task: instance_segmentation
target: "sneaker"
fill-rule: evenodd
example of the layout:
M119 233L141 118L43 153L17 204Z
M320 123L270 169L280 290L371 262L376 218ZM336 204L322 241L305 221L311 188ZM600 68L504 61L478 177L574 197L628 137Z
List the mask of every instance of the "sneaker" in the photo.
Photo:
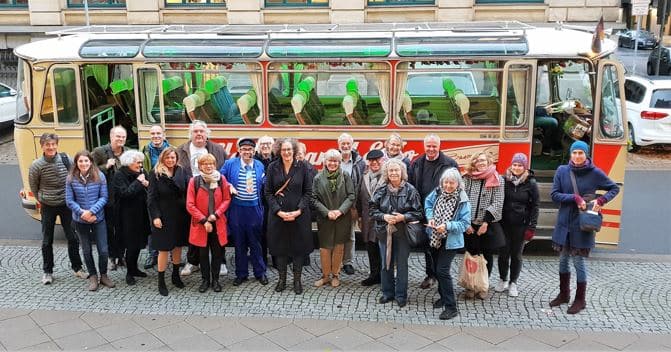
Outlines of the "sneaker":
M88 273L84 271L81 269L78 270L74 272L74 276L81 279L86 279L88 277Z
M351 275L355 274L355 270L353 266L349 264L343 266L343 270L347 275Z
M457 310L445 310L439 315L439 319L442 320L449 320L456 317L459 314Z
M502 292L509 289L509 285L508 281L504 280L500 280L494 289L495 292Z
M517 297L519 294L516 283L513 282L509 284L509 286L508 295L511 297Z
M53 283L53 275L51 274L46 273L44 274L43 274L41 282L45 285L49 285Z
M182 276L186 276L190 275L194 272L198 271L199 270L199 266L193 265L189 263L187 263L181 271L180 274Z
M226 264L221 264L220 270L219 274L223 276L223 275L227 275L228 274L228 270Z

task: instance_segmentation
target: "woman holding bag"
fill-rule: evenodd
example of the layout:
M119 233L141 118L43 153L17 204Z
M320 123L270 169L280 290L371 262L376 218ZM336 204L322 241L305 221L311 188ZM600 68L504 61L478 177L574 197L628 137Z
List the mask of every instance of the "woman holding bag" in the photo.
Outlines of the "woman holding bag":
M473 156L464 176L465 190L470 201L471 209L471 224L465 231L465 243L466 251L473 255L478 255L482 254L487 262L487 272L490 277L493 265L493 256L494 252L505 245L505 240L501 226L499 222L502 217L502 211L504 200L504 180L497 172L492 159L488 154L481 152ZM476 296L481 299L486 299L487 291L475 292L467 289L466 296L470 298Z
M575 314L587 307L585 298L587 279L586 259L595 244L595 232L581 231L579 219L580 211L590 208L596 212L600 212L603 205L612 200L619 192L620 188L600 169L596 167L588 157L589 147L584 141L575 141L570 148L570 160L568 165L560 165L555 174L551 194L552 200L560 205L553 235L553 248L560 253L559 267L560 285L560 291L557 297L550 302L551 308L570 301L570 276L569 259L573 260L577 278L577 287L574 302L567 310L567 314ZM598 196L594 193L598 190L606 191L605 195Z
M517 281L522 267L522 255L524 247L524 243L532 238L535 232L539 210L539 193L533 171L528 169L528 157L522 153L516 153L512 159L511 165L505 173L505 197L502 222L506 241L506 245L499 251L498 264L500 279L495 288L496 293L507 290L510 297L518 297ZM508 272L510 268L510 281L508 281Z
M438 281L438 290L440 297L433 305L434 309L445 307L438 319L445 320L452 319L458 315L451 274L451 265L458 249L463 248L464 244L464 232L469 225L471 220L469 199L464 190L464 184L458 169L450 168L445 171L441 177L437 188L428 195L425 201L425 213L428 223L430 242L430 247L438 249L436 270Z

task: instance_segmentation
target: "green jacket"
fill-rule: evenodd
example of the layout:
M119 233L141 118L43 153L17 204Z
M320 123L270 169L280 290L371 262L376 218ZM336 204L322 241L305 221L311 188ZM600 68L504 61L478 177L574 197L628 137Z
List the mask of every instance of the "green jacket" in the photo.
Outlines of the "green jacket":
M313 206L316 211L316 215L318 227L319 248L332 248L338 244L344 244L350 237L352 221L350 209L354 204L355 198L354 186L351 177L347 174L341 171L340 175L337 180L337 185L335 193L330 191L326 167L317 174L313 181ZM343 214L334 221L328 219L328 211L337 209Z

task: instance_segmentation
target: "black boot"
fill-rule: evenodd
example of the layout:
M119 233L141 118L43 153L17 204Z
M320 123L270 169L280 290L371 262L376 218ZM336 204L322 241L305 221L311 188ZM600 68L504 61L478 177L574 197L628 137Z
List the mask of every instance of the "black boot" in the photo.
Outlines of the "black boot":
M158 288L160 295L164 296L168 296L168 290L166 286L165 279L165 272L158 272Z
M178 264L173 264L173 268L171 276L171 280L174 286L178 288L184 288L185 286L181 279L179 272L180 270L180 265Z
M199 292L202 293L206 292L208 290L209 286L209 281L205 279L202 279L201 283L198 289Z
M277 292L281 292L285 290L286 288L287 270L287 266L285 265L278 268L279 274L278 282L275 288L276 293Z
M302 280L301 282L302 270L302 261L301 259L301 263L297 265L296 261L294 262L293 275L293 289L295 294L299 295L303 293Z

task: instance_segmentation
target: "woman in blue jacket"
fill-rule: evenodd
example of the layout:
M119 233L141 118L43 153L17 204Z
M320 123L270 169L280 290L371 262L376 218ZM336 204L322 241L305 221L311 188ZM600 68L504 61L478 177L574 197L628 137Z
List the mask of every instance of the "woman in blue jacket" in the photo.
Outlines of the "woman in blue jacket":
M464 238L463 234L470 225L471 215L471 210L468 197L464 189L464 183L459 172L455 167L445 170L439 181L439 186L428 195L425 201L425 214L428 221L428 229L431 247L438 249L436 270L440 297L433 305L434 309L445 307L438 319L445 320L452 319L458 315L452 280L450 272L452 262L458 249L464 248Z
M105 220L104 207L108 200L108 193L105 176L97 167L90 153L85 150L77 153L74 158L74 165L66 181L66 204L72 211L72 217L82 250L89 275L88 291L96 291L98 287L98 275L92 254L92 242L95 241L98 253L98 264L100 268L100 284L111 288L115 286L107 274L107 264L109 254L107 244L107 233Z
M598 212L605 204L613 199L619 192L619 186L609 179L603 171L595 166L588 157L589 147L585 142L577 141L570 146L570 160L568 165L559 166L555 174L551 194L552 200L560 205L556 224L553 234L553 248L560 253L559 269L560 283L560 292L557 297L550 302L551 308L570 301L570 278L569 259L573 260L577 278L577 287L574 301L567 311L568 314L576 314L586 307L585 297L587 278L586 258L595 244L595 232L581 231L579 221L579 210L584 210L588 208ZM595 195L597 190L607 191L602 196ZM577 191L573 188L572 173L577 185Z

